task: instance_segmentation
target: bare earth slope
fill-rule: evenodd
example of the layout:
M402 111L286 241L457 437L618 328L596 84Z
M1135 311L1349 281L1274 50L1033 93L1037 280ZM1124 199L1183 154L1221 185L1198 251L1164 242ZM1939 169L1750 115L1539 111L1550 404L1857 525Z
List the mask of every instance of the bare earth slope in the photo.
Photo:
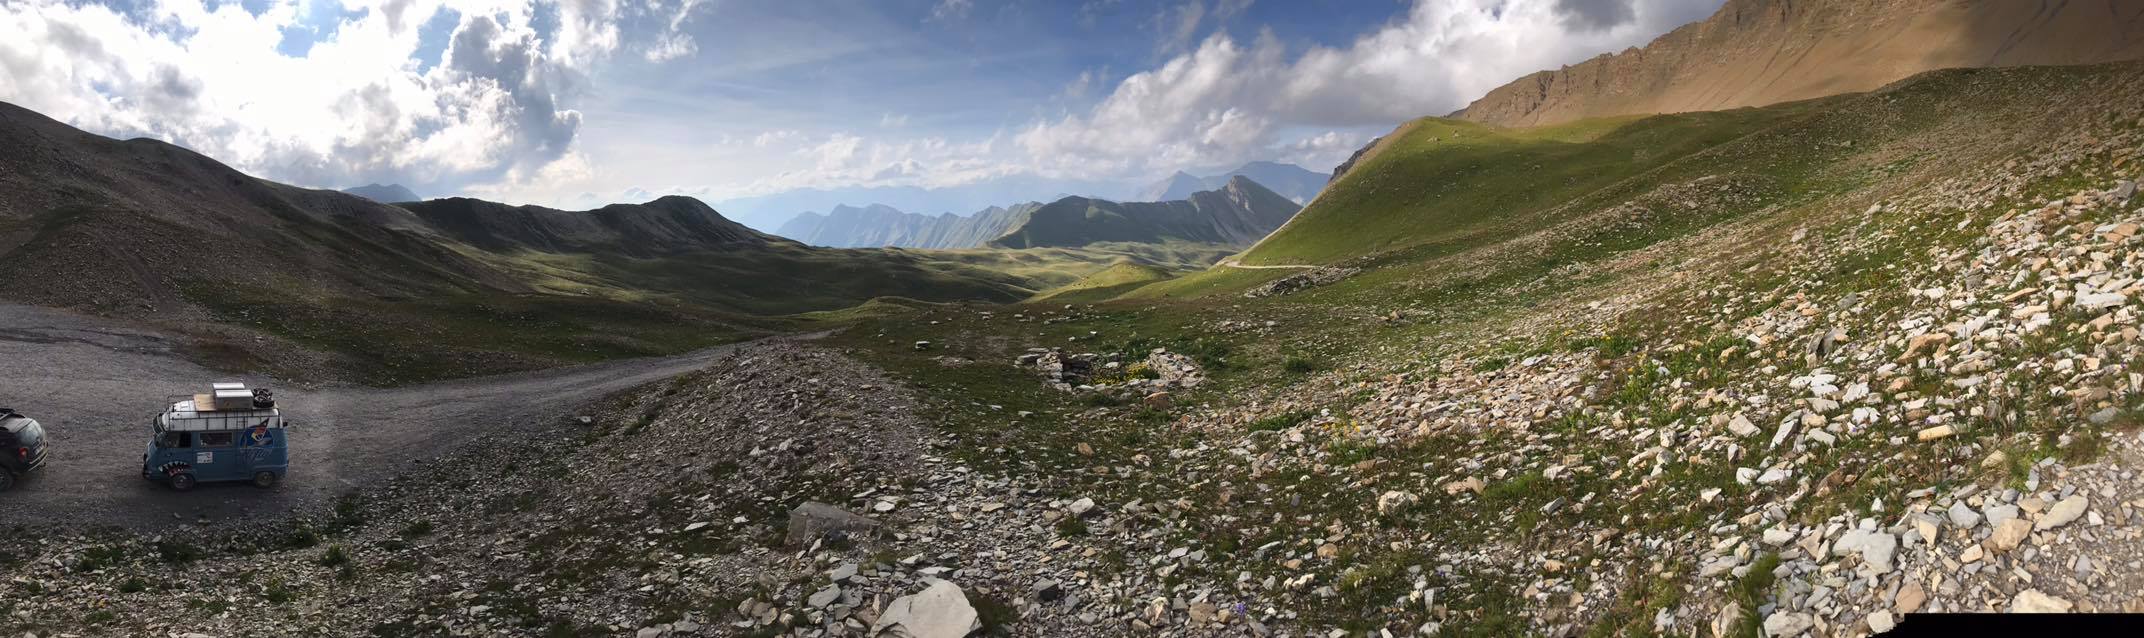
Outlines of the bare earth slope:
M1534 73L1493 90L1453 116L1498 126L1535 126L1603 116L1719 110L1776 103L1873 89L1923 71L1946 68L2095 63L2144 58L2144 2L2045 0L1731 0L1710 18L1678 29L1646 45L1557 70Z

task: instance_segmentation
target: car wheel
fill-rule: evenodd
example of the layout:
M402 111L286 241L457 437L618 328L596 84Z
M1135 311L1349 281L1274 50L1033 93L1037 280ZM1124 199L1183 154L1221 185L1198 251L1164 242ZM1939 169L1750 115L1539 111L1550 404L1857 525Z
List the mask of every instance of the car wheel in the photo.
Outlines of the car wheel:
M276 485L279 479L275 473L263 471L255 474L252 480L253 485L259 488L270 488Z
M172 489L183 492L193 489L197 484L197 480L195 476L189 472L182 472L171 475L170 479L170 485Z
M15 482L14 474L10 470L0 469L0 492L5 492L10 490L13 486Z

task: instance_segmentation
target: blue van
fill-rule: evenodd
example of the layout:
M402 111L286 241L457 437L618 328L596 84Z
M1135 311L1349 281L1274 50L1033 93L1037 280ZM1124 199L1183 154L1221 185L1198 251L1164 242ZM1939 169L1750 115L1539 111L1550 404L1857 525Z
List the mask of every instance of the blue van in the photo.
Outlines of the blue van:
M144 456L142 472L145 479L166 482L177 491L190 490L201 482L247 481L262 489L276 485L288 471L287 424L268 389L249 390L239 383L217 383L209 393L171 398L167 408L152 422L152 436Z

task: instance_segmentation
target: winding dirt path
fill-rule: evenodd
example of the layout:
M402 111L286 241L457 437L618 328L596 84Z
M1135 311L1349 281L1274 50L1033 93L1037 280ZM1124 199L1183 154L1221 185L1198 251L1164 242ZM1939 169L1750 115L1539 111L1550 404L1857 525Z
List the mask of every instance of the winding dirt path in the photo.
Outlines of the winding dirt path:
M1310 265L1243 265L1234 258L1221 261L1218 265L1234 268L1245 269L1312 269L1318 267Z

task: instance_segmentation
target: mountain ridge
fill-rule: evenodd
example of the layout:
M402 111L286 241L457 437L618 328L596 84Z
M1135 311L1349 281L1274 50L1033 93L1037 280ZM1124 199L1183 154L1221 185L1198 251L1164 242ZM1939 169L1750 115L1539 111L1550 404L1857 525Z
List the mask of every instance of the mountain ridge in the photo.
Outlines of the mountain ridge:
M1009 207L992 206L965 216L946 213L935 216L904 212L885 204L873 204L862 207L837 206L825 214L805 212L785 223L775 234L812 245L841 248L895 247L925 249L960 249L981 247L1023 221L1029 212L1044 205L1039 202L1026 202Z
M670 195L639 204L614 204L586 211L566 211L537 206L519 206L459 197L400 204L439 232L487 251L524 249L551 252L588 252L611 251L641 257L698 250L717 250L739 246L763 246L785 240L760 233L727 218L696 198Z
M369 183L365 185L341 190L341 192L366 198L376 202L390 204L402 202L421 201L422 197L418 196L415 192L400 184L389 184Z
M1261 160L1249 162L1231 171L1201 177L1179 170L1169 177L1144 187L1132 196L1134 201L1166 201L1187 199L1196 192L1223 189L1231 177L1240 176L1248 177L1262 186L1294 201L1299 204L1306 204L1318 194L1331 179L1330 174L1313 171L1291 164Z
M1061 247L1120 241L1150 243L1178 241L1249 246L1291 218L1302 206L1241 175L1232 177L1222 189L1199 192L1184 200L1152 202L1118 202L1078 196L1064 198L1035 210L1025 222L989 244L1001 248Z
M2144 3L2036 3L1978 0L1931 2L1920 0L1730 0L1708 19L1680 27L1646 44L1557 69L1529 74L1489 91L1449 117L1500 126L1537 126L1607 116L1725 110L1870 90L1924 71L1946 68L2095 63L2144 58Z

